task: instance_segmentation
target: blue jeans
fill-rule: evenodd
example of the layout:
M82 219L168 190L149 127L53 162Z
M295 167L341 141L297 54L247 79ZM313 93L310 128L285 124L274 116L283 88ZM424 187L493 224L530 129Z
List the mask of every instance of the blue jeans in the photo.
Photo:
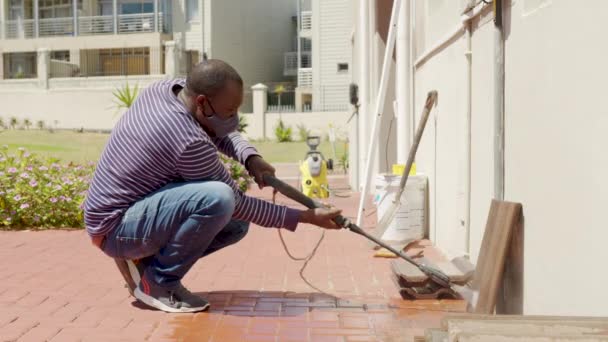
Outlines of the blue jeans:
M170 287L177 285L198 259L241 240L248 233L249 223L232 219L235 206L234 192L226 183L212 181L171 183L133 204L125 213L119 225L107 235L102 246L103 252L114 258L123 259L138 259L151 256L152 261L145 271L145 276L159 285Z

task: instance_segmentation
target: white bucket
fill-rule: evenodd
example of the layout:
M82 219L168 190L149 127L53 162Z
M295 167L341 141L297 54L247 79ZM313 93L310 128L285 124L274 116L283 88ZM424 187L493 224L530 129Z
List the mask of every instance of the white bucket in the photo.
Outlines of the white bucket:
M390 223L384 232L379 232L380 237L383 241L401 244L424 238L425 232L425 211L427 178L422 175L408 176L406 187L402 195L400 206L394 218ZM377 205L377 212L378 222L382 219L393 202L398 191L401 176L389 174L381 174L376 177L376 194L373 202Z

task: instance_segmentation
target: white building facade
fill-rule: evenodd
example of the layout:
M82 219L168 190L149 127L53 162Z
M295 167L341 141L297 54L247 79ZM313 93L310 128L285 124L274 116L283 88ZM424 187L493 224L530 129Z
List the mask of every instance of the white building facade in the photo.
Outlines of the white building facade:
M159 79L185 75L191 66L201 60L204 52L211 58L220 58L232 64L244 78L246 90L256 83L283 80L283 53L289 49L295 32L290 18L296 13L296 5L293 1L269 0L238 1L231 0L0 0L0 101L3 105L0 116L18 116L36 120L59 121L62 127L111 128L116 119L112 105L112 91L128 82L132 86L136 84L141 88ZM66 99L72 99L75 105L66 113L64 105ZM244 105L244 110L251 110L250 95Z
M377 147L372 169L374 174L388 171L387 167L398 161L403 162L403 148L410 143L428 91L434 89L439 92L439 101L427 125L417 156L417 172L427 175L429 180L430 238L450 256L469 255L474 263L477 259L491 199L496 197L497 181L504 184L504 200L523 203L524 225L524 314L608 316L608 295L604 289L608 273L603 271L608 249L603 245L608 239L608 221L603 213L608 205L608 154L602 151L608 144L608 108L602 101L608 66L604 61L608 55L608 45L604 43L608 25L602 16L608 9L608 3L601 0L578 2L562 0L538 0L504 1L504 124L495 121L495 93L496 43L492 6L476 1L426 0L404 0L406 16L399 24L407 23L410 79L405 118L394 122L395 83L408 84L408 72L396 74L393 59L379 137L370 137L382 60L392 1L354 1L356 20L356 38L352 50L356 57L354 79L359 84L362 101L358 124L351 127L351 137L360 135L351 148L354 187L362 184L368 144L375 140ZM495 151L494 142L500 126L504 129L503 155ZM463 14L466 7L476 5L476 9Z
M351 44L353 29L352 1L348 0L296 0L298 9L298 15L295 19L297 34L294 38L293 51L285 52L284 75L296 77L295 94L295 111L348 111L348 87L352 77L351 69L352 65Z

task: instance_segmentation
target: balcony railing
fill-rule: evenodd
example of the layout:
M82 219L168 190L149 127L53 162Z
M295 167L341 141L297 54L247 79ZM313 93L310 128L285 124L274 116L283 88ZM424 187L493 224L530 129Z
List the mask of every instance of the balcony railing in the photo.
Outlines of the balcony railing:
M118 15L117 19L117 34L139 33L155 32L154 13L144 13L142 14L136 14ZM114 16L109 15L107 16L82 16L77 18L78 26L78 35L89 35L114 34ZM40 19L38 23L38 37L63 36L74 36L74 17L64 17L62 18L50 18ZM6 39L15 39L32 38L36 37L35 26L35 20L29 19L27 20L10 20L3 23ZM158 31L163 32L164 30L163 21L164 17L162 12L158 12Z
M296 76L297 74L298 65L297 64L298 60L297 56L297 52L288 52L284 54L284 73L283 71L284 76ZM302 51L301 54L301 68L309 68L312 66L311 53L310 51Z
M302 31L311 30L312 28L312 11L302 11L301 14L301 29Z
M79 35L89 35L108 34L112 34L114 30L113 21L113 16L84 16L78 18Z
M39 37L58 36L74 36L73 23L73 17L64 17L62 18L55 18L39 19Z
M7 39L15 39L32 38L34 35L34 20L28 19L30 20L10 20L6 21L4 25Z
M298 71L298 87L306 88L310 88L312 87L313 73L312 68L300 68Z
M132 33L153 32L155 31L154 22L154 13L143 13L145 14L140 14L118 15L118 33ZM162 13L159 13L158 20L158 25L159 29L162 28Z

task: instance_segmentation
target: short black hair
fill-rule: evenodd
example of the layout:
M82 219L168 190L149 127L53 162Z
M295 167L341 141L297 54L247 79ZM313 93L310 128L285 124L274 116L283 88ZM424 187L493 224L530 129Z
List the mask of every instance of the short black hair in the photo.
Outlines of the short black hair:
M192 94L202 94L208 96L214 96L225 87L228 81L232 81L237 82L242 88L243 84L243 81L241 77L235 69L227 63L218 59L204 59L203 61L193 67L186 79L186 89Z

